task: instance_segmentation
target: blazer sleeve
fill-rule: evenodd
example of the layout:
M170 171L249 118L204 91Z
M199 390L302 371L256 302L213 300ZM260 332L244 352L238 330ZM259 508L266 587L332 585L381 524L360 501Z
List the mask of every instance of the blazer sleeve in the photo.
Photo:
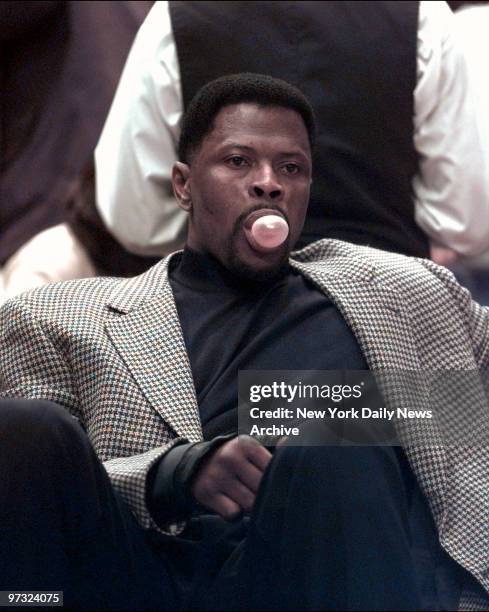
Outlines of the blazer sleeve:
M430 270L435 276L439 278L450 293L462 313L470 336L472 340L472 348L474 356L479 368L483 372L489 372L489 308L481 305L474 301L469 291L458 283L454 275L447 269L429 260L420 260L422 264ZM439 316L445 316L442 311Z
M22 298L6 301L0 312L0 397L48 400L60 404L69 410L73 415L78 417L78 402L69 367L43 330L40 323L23 303Z
M75 384L67 360L63 358L62 348L55 346L39 321L34 317L22 298L16 298L7 302L0 310L0 398L20 398L52 401L64 407L84 425ZM178 534L185 527L183 522L166 525L157 525L150 513L146 501L146 481L149 470L174 446L187 441L182 438L176 438L165 445L131 457L113 458L103 463L114 488L128 504L141 525L146 528L150 528L172 535Z

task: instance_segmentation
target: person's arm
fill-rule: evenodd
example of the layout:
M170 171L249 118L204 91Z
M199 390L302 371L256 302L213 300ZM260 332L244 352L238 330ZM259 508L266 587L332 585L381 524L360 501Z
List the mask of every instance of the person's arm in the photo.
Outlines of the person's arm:
M171 184L171 169L177 158L176 149L179 136L183 105L181 93L179 68L167 2L156 2L140 29L129 55L101 136L95 152L97 206L107 228L126 249L138 255L163 256L183 246L186 232L186 214L176 205Z
M448 290L458 307L461 313L471 339L471 346L477 366L481 372L486 373L484 381L488 379L487 374L489 374L489 308L481 305L474 301L469 291L460 285L451 271L424 258L420 263L429 270L436 277L440 280L444 287Z
M272 454L257 441L245 436L226 435L218 437L209 442L190 443L184 438L174 438L167 443L137 455L110 458L103 463L114 488L128 504L143 527L155 529L174 536L182 530L194 504L199 504L229 520L243 511L251 509L263 474ZM79 420L81 426L88 430L84 408L78 394L78 378L73 372L67 355L66 336L58 326L34 315L34 308L39 292L32 292L24 296L10 300L0 309L0 398L20 398L52 401L62 406Z
M64 223L49 228L37 234L26 243L8 259L2 271L3 279L3 299L0 295L0 303L23 292L44 284L78 278L86 278L95 276L97 272L88 254L68 225Z
M153 518L157 524L166 524L173 521L187 519L198 507L198 502L193 496L191 490L191 484L194 478L198 473L203 463L217 448L236 436L232 435L218 436L212 440L193 443L182 443L170 450L150 471L147 478L147 504Z
M434 242L454 250L461 255L476 255L489 247L489 143L484 143L484 136L474 101L475 92L471 90L465 58L454 30L454 18L445 2L431 2L421 1L420 8L418 39L418 79L415 91L414 141L415 147L420 156L419 171L413 182L415 198L415 217L418 224Z
M26 296L9 300L0 310L0 398L20 398L52 401L62 406L79 420L81 427L88 429L82 404L78 395L78 382L65 355L65 340L62 334L58 336L54 326L47 326L32 313L29 300L36 301L36 291ZM156 464L175 446L189 442L184 438L174 438L167 443L140 454L126 457L116 457L103 462L114 488L128 504L143 527L156 529L172 535L178 534L184 528L184 523L172 520L165 524L155 522L148 508L146 497L147 477L152 468Z

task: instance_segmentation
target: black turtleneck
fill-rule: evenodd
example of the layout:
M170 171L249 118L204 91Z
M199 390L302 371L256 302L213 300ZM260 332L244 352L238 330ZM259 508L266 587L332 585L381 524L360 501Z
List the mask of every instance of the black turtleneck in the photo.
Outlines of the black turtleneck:
M288 267L273 281L260 284L246 283L232 274L215 259L186 249L170 270L170 281L173 291L191 366L205 439L209 440L219 435L237 431L238 370L306 370L369 369L354 336L336 307L319 289L294 269Z

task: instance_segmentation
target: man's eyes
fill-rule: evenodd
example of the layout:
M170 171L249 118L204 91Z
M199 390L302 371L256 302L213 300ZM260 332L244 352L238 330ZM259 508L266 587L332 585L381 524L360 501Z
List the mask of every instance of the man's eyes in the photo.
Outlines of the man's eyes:
M228 158L227 158L226 162L230 165L239 168L248 165L248 161L243 157L238 155L234 155Z
M238 155L234 155L229 157L225 161L226 163L236 168L240 168L251 165L250 161L242 156ZM289 162L284 164L280 166L280 171L288 175L296 174L300 172L300 166L296 163Z
M281 167L282 168L286 174L297 174L300 170L300 168L298 164L292 163L288 163Z

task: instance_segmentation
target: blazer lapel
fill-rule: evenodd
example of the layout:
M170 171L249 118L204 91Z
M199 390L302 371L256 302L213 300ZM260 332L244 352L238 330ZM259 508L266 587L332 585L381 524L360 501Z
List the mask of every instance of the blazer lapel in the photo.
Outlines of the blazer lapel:
M410 321L400 295L389 287L377 280L374 266L356 258L339 257L328 261L312 263L294 263L292 264L321 289L337 306L356 337L371 369L418 369L420 365L410 331Z
M147 273L134 280L112 300L110 307L124 314L111 319L106 326L107 333L150 404L173 429L178 436L186 437L191 442L202 440L202 431L193 380L173 295L166 273L169 259L156 266L151 271L151 276ZM144 292L149 287L154 297L147 298Z

